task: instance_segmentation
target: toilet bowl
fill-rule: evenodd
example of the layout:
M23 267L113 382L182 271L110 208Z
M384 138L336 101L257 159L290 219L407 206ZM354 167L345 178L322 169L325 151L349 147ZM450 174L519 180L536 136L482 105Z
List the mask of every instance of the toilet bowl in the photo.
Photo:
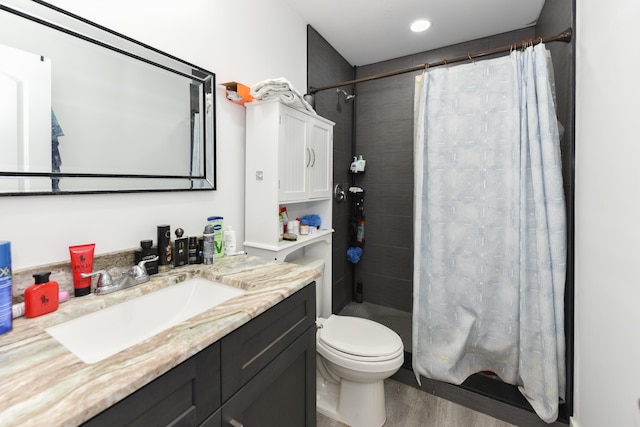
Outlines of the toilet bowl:
M404 359L404 349L400 337L390 329L371 320L355 317L332 315L326 319L318 319L317 348L317 407L319 412L353 427L380 427L386 422L384 387L384 380L394 374L402 366Z
M394 374L402 366L404 359L404 348L400 336L388 327L368 319L330 314L327 318L318 317L316 342L317 358L316 386L317 408L318 412L352 427L380 427L386 422L386 414L384 390L384 380ZM317 313L331 313L322 302L331 299L322 297L326 294L322 276L316 280ZM324 270L324 260L302 257L289 261L304 266Z

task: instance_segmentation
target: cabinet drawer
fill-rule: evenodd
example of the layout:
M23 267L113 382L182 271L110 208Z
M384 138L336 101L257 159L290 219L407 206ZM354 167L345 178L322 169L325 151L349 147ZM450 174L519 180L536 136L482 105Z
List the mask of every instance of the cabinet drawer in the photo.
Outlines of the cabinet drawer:
M175 425L197 425L203 421L220 406L220 347L219 343L214 343L203 351L182 363L88 421L83 425L92 427L101 426L152 426Z
M315 281L222 339L221 344L222 401L227 400L306 330L315 323Z

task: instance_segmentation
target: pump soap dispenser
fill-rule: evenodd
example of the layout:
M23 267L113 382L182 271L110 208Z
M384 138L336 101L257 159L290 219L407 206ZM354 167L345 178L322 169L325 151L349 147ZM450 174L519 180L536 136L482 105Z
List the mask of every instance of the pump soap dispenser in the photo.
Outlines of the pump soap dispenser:
M30 318L36 317L57 310L59 303L59 286L57 282L49 281L49 276L52 272L34 273L35 284L27 288L24 295L25 299L25 317Z

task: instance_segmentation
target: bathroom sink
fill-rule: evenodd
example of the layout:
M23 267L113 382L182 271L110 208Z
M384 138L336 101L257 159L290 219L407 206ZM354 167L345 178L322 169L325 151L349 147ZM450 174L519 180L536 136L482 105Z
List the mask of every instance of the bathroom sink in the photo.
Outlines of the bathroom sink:
M77 318L46 329L48 333L87 364L95 363L121 351L243 293L243 290L202 278L194 278L110 307Z

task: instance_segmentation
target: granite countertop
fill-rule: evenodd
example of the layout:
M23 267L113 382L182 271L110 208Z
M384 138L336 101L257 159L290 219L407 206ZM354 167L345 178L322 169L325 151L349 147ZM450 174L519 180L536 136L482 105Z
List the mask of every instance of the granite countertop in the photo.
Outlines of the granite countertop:
M185 266L153 276L148 283L102 296L90 295L62 303L56 312L32 319L20 318L14 320L13 330L0 337L0 426L75 426L91 418L294 293L320 276L320 271L306 269L297 265L271 261L248 255L220 258L212 265ZM95 364L86 364L45 332L46 328L94 311L119 303L194 277L203 277L243 289L247 292Z

